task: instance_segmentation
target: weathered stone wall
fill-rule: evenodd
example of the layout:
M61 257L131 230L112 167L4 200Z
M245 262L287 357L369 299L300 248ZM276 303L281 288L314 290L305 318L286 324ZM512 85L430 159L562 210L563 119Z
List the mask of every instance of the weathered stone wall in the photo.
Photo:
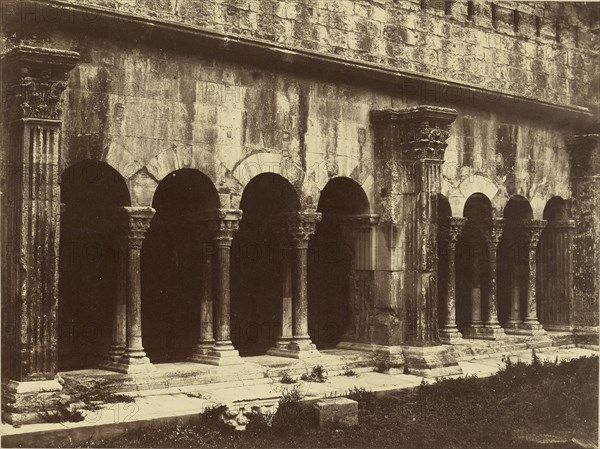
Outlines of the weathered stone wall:
M587 5L567 2L503 2L422 0L363 0L335 2L331 1L220 0L208 1L184 0L59 0L57 4L85 5L149 19L195 27L234 36L244 36L301 51L313 51L344 59L376 64L396 69L412 71L458 82L559 103L587 105L597 102L599 77L598 64L598 35L590 29L599 12L596 4ZM27 20L63 22L70 20L68 11L46 14L29 7L25 13ZM90 17L90 25L94 27L94 20Z
M317 71L311 75L273 69L244 60L239 62L140 37L135 43L117 34L82 33L65 26L46 28L40 24L2 35L2 53L21 43L73 50L81 53L81 60L70 74L64 105L62 144L62 169L86 159L106 161L127 180L133 206L151 205L155 188L166 175L180 168L195 168L208 175L217 187L222 207L238 207L244 186L260 172L278 172L291 181L305 207L316 207L321 191L331 177L346 176L358 181L368 195L372 212L398 221L379 187L373 184L373 133L368 113L374 109L403 108L423 103L423 97L407 91L393 93L385 86L357 81L324 79ZM497 27L492 26L488 4L476 2L473 22L466 19L463 3L452 4L451 15L437 8L413 2L317 2L311 3L243 2L228 4L218 2L80 2L72 4L91 4L151 18L207 27L220 32L245 34L287 45L429 74L483 87L564 103L588 104L595 74L592 34L581 32L578 43L565 32L558 43L552 30L559 16L584 27L572 6L503 4L498 9ZM555 196L571 199L570 164L563 139L577 124L536 117L518 108L498 108L494 102L474 105L456 98L434 96L425 102L458 109L458 118L453 124L442 170L442 193L449 198L454 216L462 216L464 204L471 193L482 192L491 200L499 215L511 195L522 195L531 202L535 218L541 218L546 201ZM374 317L401 333L406 312L398 286L375 296L374 308L393 310ZM523 12L517 32L508 23L509 5ZM532 19L527 13L542 16L539 38L528 24ZM390 255L397 267L403 264L401 250ZM7 146L3 144L1 156L5 162ZM339 38L347 47L331 44ZM294 17L281 16L295 10Z

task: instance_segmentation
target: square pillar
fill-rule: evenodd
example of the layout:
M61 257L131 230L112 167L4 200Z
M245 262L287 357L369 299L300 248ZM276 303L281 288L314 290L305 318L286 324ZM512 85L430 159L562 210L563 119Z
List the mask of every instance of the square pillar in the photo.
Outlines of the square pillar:
M381 218L380 227L391 231L384 234L388 251L381 254L382 259L390 262L385 266L380 266L378 271L387 271L381 276L385 286L386 297L379 298L380 322L386 329L387 341L374 341L373 343L403 346L407 370L417 373L459 373L460 368L450 349L442 345L438 337L437 282L437 197L441 189L441 170L451 126L457 115L457 110L430 106L418 106L409 109L371 111L371 117L375 138L374 152L375 160L375 207Z
M69 74L80 58L76 52L25 46L19 46L2 56L2 78L5 96L2 111L3 132L7 136L6 191L2 198L2 245L4 258L2 268L2 348L3 381L7 384L7 394L3 399L3 418L10 423L20 423L39 420L37 413L24 413L23 408L30 400L29 396L61 390L61 386L56 379L57 360L58 267L60 227L60 178L61 156L60 138L62 127L62 93L66 88ZM53 406L49 401L32 401L44 410L51 410ZM36 407L28 407L30 412Z

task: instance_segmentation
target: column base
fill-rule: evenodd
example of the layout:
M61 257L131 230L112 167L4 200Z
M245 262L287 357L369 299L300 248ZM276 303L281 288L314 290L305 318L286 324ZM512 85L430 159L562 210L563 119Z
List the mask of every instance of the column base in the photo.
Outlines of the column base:
M61 391L62 387L57 378L53 379L38 381L17 381L11 380L6 383L2 403L2 420L14 426L46 422L44 416L58 410L58 404L62 398L57 393Z
M498 324L485 324L480 327L474 327L469 329L469 338L477 339L490 340L498 340L503 339L506 335L503 328Z
M224 342L226 343L216 344L211 348L209 349L208 353L204 355L198 354L193 354L193 361L197 363L202 363L217 366L221 366L240 365L244 363L243 359L239 355L239 353L230 342Z
M544 336L548 333L543 329L542 325L537 322L517 322L514 321L506 323L504 327L505 333L510 335L531 336Z
M569 324L549 324L545 323L544 325L543 323L543 327L546 331L559 332L572 333L574 330L574 326Z
M136 374L155 371L155 368L143 351L135 351L138 353L145 354L142 356L134 357L126 353L118 362L109 362L102 365L104 369L106 369L126 374Z
M454 349L447 346L438 345L436 346L426 346L422 347L410 346L405 346L403 349L406 370L411 374L428 378L442 376L462 374L462 370L458 363Z
M299 359L303 359L319 357L321 356L320 352L316 349L316 345L313 344L309 338L304 339L294 339L287 344L288 345L283 347L277 346L272 348L267 351L267 355Z
M463 337L473 339L482 339L482 330L484 326L482 322L472 322L465 325L463 332Z
M198 343L193 349L192 354L188 357L187 361L201 363L203 362L199 361L202 357L209 355L210 351L214 348L214 339L213 341L209 341Z
M441 328L438 332L438 336L440 340L443 344L448 344L450 345L462 342L463 341L462 334L455 325L454 327Z

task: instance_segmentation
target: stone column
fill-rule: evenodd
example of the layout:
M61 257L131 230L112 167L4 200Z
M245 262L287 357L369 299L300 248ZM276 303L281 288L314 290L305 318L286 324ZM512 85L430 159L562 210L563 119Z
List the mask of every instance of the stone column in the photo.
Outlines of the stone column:
M462 335L459 331L456 325L456 286L455 265L456 247L458 239L466 223L467 219L458 217L450 217L449 222L448 259L448 269L447 290L446 307L443 325L439 332L440 341L447 344L453 344L462 341Z
M292 339L293 335L292 288L292 272L291 259L292 251L288 244L282 242L280 250L281 259L280 272L280 290L281 294L280 305L280 311L279 334L276 341L274 350L266 351L270 355L278 355L277 350L281 349L285 350L288 346Z
M201 242L199 246L201 261L201 278L200 307L200 333L198 342L189 360L196 362L202 362L202 356L208 355L215 343L213 331L213 296L212 291L213 271L213 255L214 251L212 243Z
M521 278L521 266L515 263L511 266L510 279L510 303L509 318L505 326L506 333L518 333L522 323L522 318L520 309L521 295L521 290L520 286Z
M69 74L79 59L79 53L61 50L24 46L19 46L3 55L1 64L3 89L2 122L6 151L3 176L6 188L2 196L2 249L3 253L2 306L3 376L8 385L3 401L3 419L14 424L40 419L35 405L27 406L28 396L43 391L61 390L56 378L57 357L58 264L60 231L60 189L59 184L61 164L62 94L66 88ZM49 411L51 406L39 405L43 411ZM43 400L36 399L34 404L42 404Z
M483 261L480 254L481 248L481 243L479 235L471 235L470 248L470 265L469 269L470 273L470 319L464 330L464 336L467 338L481 338L481 332L483 327L481 307L482 306L481 297L481 265Z
M542 335L546 334L538 320L537 313L536 281L537 277L536 273L537 259L537 248L541 234L547 223L547 220L523 220L523 228L525 236L525 240L528 251L528 265L529 269L528 273L527 292L527 303L526 315L521 327L527 334L538 335Z
M144 350L142 341L141 292L141 281L140 254L143 241L155 210L149 207L125 207L123 214L123 235L125 242L126 252L126 345L124 353L119 362L110 368L116 371L130 374L148 371L154 369Z
M504 331L499 323L497 313L497 250L500 238L504 228L505 220L501 218L493 218L492 220L490 233L487 242L487 255L489 270L489 280L487 304L487 314L482 333L482 338L493 340L501 339L505 336Z
M376 275L376 307L378 311L372 323L374 342L385 345L403 346L402 350L408 371L418 375L435 375L461 372L458 362L447 346L441 345L438 337L437 294L437 199L441 189L441 171L451 127L457 115L456 110L429 106L419 106L402 110L371 111L374 136L374 174L376 211L380 216L380 247L387 249L387 254L382 250Z
M104 361L99 367L106 369L111 369L118 365L124 354L126 343L126 314L127 282L127 248L125 244L125 239L119 235L118 237L119 241L118 247L116 274L116 286L112 327L112 342ZM121 220L121 211L115 214L115 220Z
M307 285L307 258L308 244L310 237L315 232L316 224L321 220L321 214L313 211L302 211L288 214L285 220L288 234L291 238L293 243L291 269L292 273L292 339L286 348L272 348L268 354L296 358L307 358L320 356L308 333L308 308Z
M218 209L216 218L209 223L212 232L215 252L214 257L214 281L212 286L213 296L213 313L214 323L213 332L215 341L213 346L206 355L196 355L193 361L215 365L235 365L244 363L238 352L233 346L230 335L230 250L234 233L237 232L243 211L235 209Z

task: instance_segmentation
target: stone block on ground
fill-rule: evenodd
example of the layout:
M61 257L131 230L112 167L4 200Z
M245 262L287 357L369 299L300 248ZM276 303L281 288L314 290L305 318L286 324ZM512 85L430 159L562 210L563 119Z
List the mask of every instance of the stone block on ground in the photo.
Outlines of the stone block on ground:
M323 399L315 403L316 422L319 428L327 428L331 427L338 428L346 428L358 425L358 402L345 398L331 398L327 399Z

